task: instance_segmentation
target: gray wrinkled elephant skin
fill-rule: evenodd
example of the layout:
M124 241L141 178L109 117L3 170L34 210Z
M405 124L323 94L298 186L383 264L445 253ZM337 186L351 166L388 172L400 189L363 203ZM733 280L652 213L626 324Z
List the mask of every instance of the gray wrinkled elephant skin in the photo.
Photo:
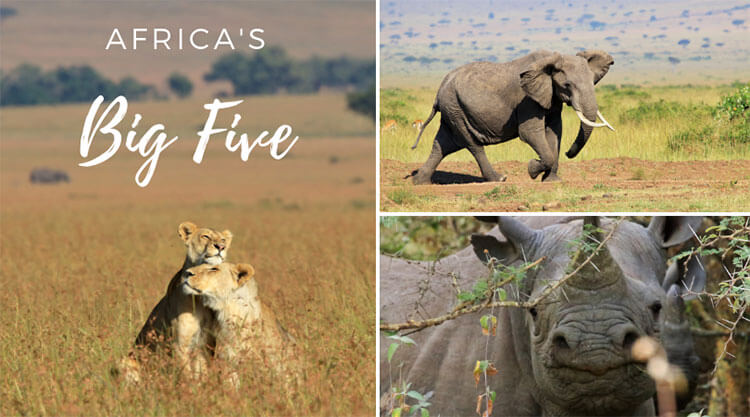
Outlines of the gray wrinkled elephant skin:
M665 247L686 242L701 223L701 218L654 218L648 228L628 221L620 222L604 248L578 272L531 310L515 307L495 308L498 324L496 336L482 336L479 317L490 313L488 308L409 335L418 345L400 347L389 365L385 353L392 340L381 334L380 382L382 395L390 391L390 382L396 384L400 375L415 390L422 393L432 392L430 415L475 416L477 396L484 392L483 384L476 385L472 373L477 360L489 359L500 372L488 378L489 387L497 393L493 411L494 416L655 415L655 386L642 365L631 358L631 346L641 335L660 339L670 362L681 369L690 389L677 398L681 406L691 399L697 376L696 359L681 297L689 290L701 291L706 279L699 258L687 266L668 266ZM600 226L607 235L617 222L606 219L525 217L523 221L499 216L498 225L485 235L472 235L472 246L434 262L408 261L382 255L380 261L381 321L391 323L435 317L450 311L457 304L454 278L465 291L488 274L487 253L508 265L545 258L537 269L529 270L521 283L505 286L509 299L524 301L535 298L571 270L571 241L581 238L584 221Z
M439 87L430 116L423 125L412 149L416 147L423 130L437 112L441 113L440 127L435 137L429 158L412 178L415 184L429 183L436 168L445 156L464 148L468 149L476 160L486 181L502 181L506 177L495 172L484 151L484 146L504 142L518 137L533 148L540 158L529 161L528 170L532 180L542 173L542 181L559 179L557 175L562 126L561 112L563 103L572 106L582 120L577 138L566 154L570 158L575 157L587 142L594 127L607 126L612 129L602 117L603 124L595 124L599 112L593 87L608 71L614 60L605 51L589 50L580 52L574 56L544 51L538 51L507 63L474 62L460 67L447 74Z

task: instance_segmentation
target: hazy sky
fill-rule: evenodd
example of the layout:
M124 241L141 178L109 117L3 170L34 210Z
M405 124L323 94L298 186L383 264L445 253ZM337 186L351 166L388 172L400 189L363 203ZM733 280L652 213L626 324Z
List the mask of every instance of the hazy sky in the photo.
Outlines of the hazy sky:
M602 83L617 83L631 82L654 84L693 83L715 83L750 79L750 1L642 1L550 0L538 2L520 1L460 1L382 0L381 5L381 73L384 86L406 83L429 84L453 68L471 61L509 61L538 49L548 49L571 54L584 49L604 49L614 57L616 64Z

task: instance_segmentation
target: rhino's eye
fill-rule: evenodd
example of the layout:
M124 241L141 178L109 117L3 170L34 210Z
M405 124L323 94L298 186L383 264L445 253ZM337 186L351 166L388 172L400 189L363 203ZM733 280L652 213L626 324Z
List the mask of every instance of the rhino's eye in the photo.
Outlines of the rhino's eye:
M662 307L661 303L657 301L658 302L653 303L649 308L651 310L654 320L658 320L659 315L662 308Z

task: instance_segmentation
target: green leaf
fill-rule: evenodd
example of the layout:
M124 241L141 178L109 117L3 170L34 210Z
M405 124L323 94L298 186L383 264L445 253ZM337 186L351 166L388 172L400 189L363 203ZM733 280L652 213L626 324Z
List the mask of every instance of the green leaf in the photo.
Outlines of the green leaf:
M402 409L400 407L393 409L392 417L401 417L401 415Z
M415 391L410 391L406 393L407 396L412 398L418 400L420 403L424 401L425 399L419 392Z
M421 417L429 417L429 411L425 408L421 408Z
M490 391L490 399L494 404L496 396L496 392L494 391Z
M387 358L389 363L391 362L393 355L397 349L400 345L397 343L393 343L389 346L388 351Z
M485 316L487 315L480 317L480 324L483 330L487 331L488 329L488 324L489 316Z
M412 339L407 336L406 336L393 335L388 337L388 338L399 341L400 342L409 345L416 345L416 342Z
M498 298L501 301L505 301L507 297L507 295L506 291L502 288L497 288L496 291Z

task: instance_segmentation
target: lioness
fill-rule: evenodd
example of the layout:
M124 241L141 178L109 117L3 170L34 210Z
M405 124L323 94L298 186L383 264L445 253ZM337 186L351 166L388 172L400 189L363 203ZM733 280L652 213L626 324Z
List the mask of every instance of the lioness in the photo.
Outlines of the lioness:
M219 265L201 265L187 269L183 276L183 291L189 295L199 296L201 303L215 313L216 351L217 357L227 360L236 369L243 360L250 360L254 364L273 369L284 381L288 389L297 381L299 368L293 353L293 340L277 320L273 311L258 298L258 287L254 277L254 270L251 265L223 263ZM237 386L239 382L236 371L229 375L229 382Z
M182 371L188 371L191 376L199 376L205 369L207 354L205 347L213 347L215 341L211 331L213 316L203 305L181 290L183 272L189 268L204 264L210 266L221 264L225 260L233 235L227 230L220 232L207 228L199 228L191 222L185 221L178 226L178 234L185 244L187 252L182 268L174 275L169 284L165 295L151 312L135 341L136 348L144 347L153 350L168 341ZM132 353L125 358L120 367L129 382L139 382L138 365Z

